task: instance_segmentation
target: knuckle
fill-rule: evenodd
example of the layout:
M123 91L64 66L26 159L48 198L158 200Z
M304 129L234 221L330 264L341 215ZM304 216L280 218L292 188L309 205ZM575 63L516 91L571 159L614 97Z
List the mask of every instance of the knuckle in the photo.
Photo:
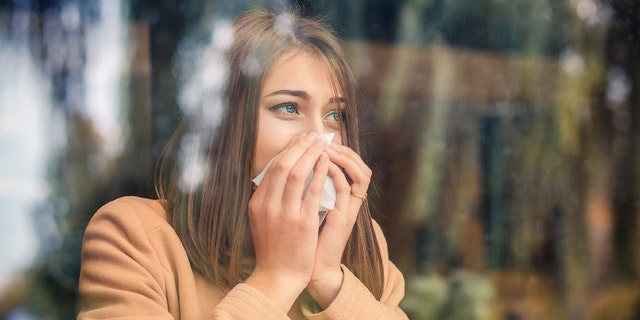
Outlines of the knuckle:
M255 202L251 201L250 201L248 205L248 212L249 216L253 216L256 210L256 206Z
M370 183L371 179L371 175L370 175L366 173L360 173L353 177L353 182L358 184L367 185Z
M261 197L254 194L254 196L249 200L248 207L249 214L253 214L254 212L258 210L261 205L260 204L262 201Z
M291 170L288 176L288 180L292 182L298 182L306 180L307 174L298 169L298 170Z
M371 178L373 173L373 172L369 167L365 167L365 173L368 178Z
M264 211L263 213L265 217L268 217L276 215L279 211L279 207L274 203L269 203L264 205L261 207L265 210Z
M255 195L249 199L248 206L249 210L255 209L256 204L258 201L258 196Z
M284 159L278 159L272 166L273 170L277 173L285 173L289 171L291 167L291 165Z

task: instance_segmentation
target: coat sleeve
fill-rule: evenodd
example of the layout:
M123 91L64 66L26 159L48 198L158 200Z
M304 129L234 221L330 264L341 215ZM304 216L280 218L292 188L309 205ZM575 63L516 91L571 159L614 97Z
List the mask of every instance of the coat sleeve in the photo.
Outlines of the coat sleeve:
M247 285L240 284L229 291L221 301L212 301L211 306L199 306L195 286L177 287L193 279L186 256L179 242L158 240L156 232L161 228L170 228L166 221L156 216L141 214L136 206L125 200L116 200L106 205L97 212L88 225L83 239L81 269L79 287L82 303L78 320L103 319L182 319L288 319L286 315L258 291ZM166 257L183 262L189 268L186 275L178 275L172 271ZM167 238L165 233L158 238ZM212 308L208 311L202 309L208 307ZM152 232L156 238L150 238Z
M311 320L340 319L366 319L377 320L400 319L408 319L407 315L400 309L399 304L404 296L404 279L399 269L389 260L386 240L378 224L374 221L374 228L380 248L380 251L383 263L385 281L382 295L379 301L374 297L368 289L344 264L342 268L344 275L342 286L337 296L328 308L319 313L313 313L307 309L303 310L304 316Z
M132 207L123 201L116 200L102 207L91 220L86 229L83 241L81 257L81 270L79 288L82 304L78 320L117 318L126 319L174 319L168 311L168 304L166 298L164 280L159 262L148 240L144 229Z

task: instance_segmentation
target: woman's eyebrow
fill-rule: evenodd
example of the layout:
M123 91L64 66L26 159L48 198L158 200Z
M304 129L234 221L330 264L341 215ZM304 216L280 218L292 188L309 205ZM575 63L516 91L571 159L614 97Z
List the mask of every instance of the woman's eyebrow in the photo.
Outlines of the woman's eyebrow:
M283 90L278 90L270 93L264 96L264 97L268 97L278 95L286 95L298 97L302 99L307 101L311 98L309 94L306 92L301 90L297 90L281 89ZM330 104L331 103L345 103L346 99L342 97L333 97L329 99Z
M298 90L290 90L285 89L281 90L278 90L270 93L264 96L266 97L278 95L288 95L297 97L301 98L305 100L309 100L310 96L307 92Z

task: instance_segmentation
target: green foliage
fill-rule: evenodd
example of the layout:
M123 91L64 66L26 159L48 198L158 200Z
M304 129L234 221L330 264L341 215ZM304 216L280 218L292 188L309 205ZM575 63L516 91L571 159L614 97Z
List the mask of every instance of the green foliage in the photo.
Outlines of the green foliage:
M417 320L430 320L434 319L445 320L476 320L491 319L491 302L495 295L495 290L489 280L480 275L464 270L459 270L449 277L445 278L435 274L416 276L408 281L407 297L403 302L403 307Z

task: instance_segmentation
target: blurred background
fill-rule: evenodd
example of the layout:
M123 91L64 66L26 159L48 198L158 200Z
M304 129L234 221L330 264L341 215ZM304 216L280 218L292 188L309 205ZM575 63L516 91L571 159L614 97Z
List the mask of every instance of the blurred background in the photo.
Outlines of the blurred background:
M182 117L193 110L216 110L223 66L219 54L229 42L229 23L240 11L256 7L283 9L298 5L307 16L322 14L346 41L355 62L363 93L362 139L367 147L366 159L374 170L373 212L386 232L391 258L403 272L408 286L403 306L412 319L640 319L640 2L633 0L379 0L327 1L139 0L0 0L0 319L74 319L79 305L77 284L82 233L93 213L103 204L121 195L153 196L153 170L160 153Z

